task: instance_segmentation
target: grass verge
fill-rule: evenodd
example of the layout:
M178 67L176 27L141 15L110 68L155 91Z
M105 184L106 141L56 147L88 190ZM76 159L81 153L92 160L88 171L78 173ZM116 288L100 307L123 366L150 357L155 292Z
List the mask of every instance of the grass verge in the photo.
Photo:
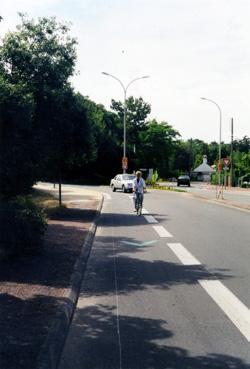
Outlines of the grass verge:
M58 216L59 217L63 216L67 211L66 205L62 203L62 206L59 206L59 204L58 199L57 199L51 194L45 190L37 189L33 189L31 195L32 201L45 213L47 218L54 218Z
M187 192L186 190L173 187L167 186L163 186L159 185L157 186L147 186L148 189L164 190L166 191L181 192Z

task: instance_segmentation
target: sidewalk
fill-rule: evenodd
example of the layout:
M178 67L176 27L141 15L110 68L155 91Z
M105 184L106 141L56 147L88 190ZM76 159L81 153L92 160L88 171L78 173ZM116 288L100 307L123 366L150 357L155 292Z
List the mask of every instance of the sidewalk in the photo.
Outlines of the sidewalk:
M85 191L82 201L80 196L68 205L68 210L63 219L50 219L45 238L45 246L43 252L36 256L20 258L0 264L0 369L45 369L55 368L73 314L78 292L90 250L95 230L95 223L102 205L102 196L96 193Z

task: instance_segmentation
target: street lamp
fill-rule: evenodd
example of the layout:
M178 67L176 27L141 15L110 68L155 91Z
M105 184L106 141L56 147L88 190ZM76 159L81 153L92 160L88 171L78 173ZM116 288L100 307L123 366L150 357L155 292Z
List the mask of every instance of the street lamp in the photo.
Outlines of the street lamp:
M124 94L124 107L123 122L123 134L124 138L123 149L123 156L125 159L126 155L126 98L128 87L133 83L138 80L142 79L149 78L149 76L146 76L138 77L130 81L127 86L124 85L121 80L117 78L117 77L106 72L102 72L102 74L113 78L119 82L123 90ZM126 170L124 166L123 169L123 173L126 173Z
M222 122L222 112L220 106L214 101L210 99L203 97L200 98L203 100L205 100L210 102L217 106L217 107L219 111L219 166L221 163L221 138ZM220 184L220 173L219 175L219 186Z

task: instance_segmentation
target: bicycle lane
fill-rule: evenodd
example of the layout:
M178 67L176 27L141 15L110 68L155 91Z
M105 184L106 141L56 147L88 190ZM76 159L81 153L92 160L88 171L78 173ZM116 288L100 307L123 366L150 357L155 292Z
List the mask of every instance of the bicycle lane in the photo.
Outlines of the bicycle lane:
M230 338L225 341L225 337L233 337L231 324L225 324L225 316L212 304L207 294L203 292L197 281L210 278L209 273L200 265L183 266L178 263L175 256L166 245L166 241L177 242L173 234L165 234L153 227L161 227L161 224L151 224L144 218L131 213L132 205L126 196L118 193L112 196L112 200L106 200L100 220L75 314L62 357L60 369L81 368L117 368L121 369L142 368L227 368L229 362L239 362L239 368L247 368L244 362L234 356L233 344ZM195 306L194 301L200 301ZM224 330L222 335L221 324ZM218 366L220 359L222 364ZM214 354L209 356L208 352Z

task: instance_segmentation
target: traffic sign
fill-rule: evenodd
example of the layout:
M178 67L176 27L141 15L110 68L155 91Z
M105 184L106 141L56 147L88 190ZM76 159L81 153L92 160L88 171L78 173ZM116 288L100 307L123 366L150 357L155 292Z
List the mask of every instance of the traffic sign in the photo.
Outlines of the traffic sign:
M230 159L228 158L224 158L223 161L225 166L228 166L230 163Z
M128 169L128 158L127 157L123 157L122 160L122 169L126 169L124 170Z

